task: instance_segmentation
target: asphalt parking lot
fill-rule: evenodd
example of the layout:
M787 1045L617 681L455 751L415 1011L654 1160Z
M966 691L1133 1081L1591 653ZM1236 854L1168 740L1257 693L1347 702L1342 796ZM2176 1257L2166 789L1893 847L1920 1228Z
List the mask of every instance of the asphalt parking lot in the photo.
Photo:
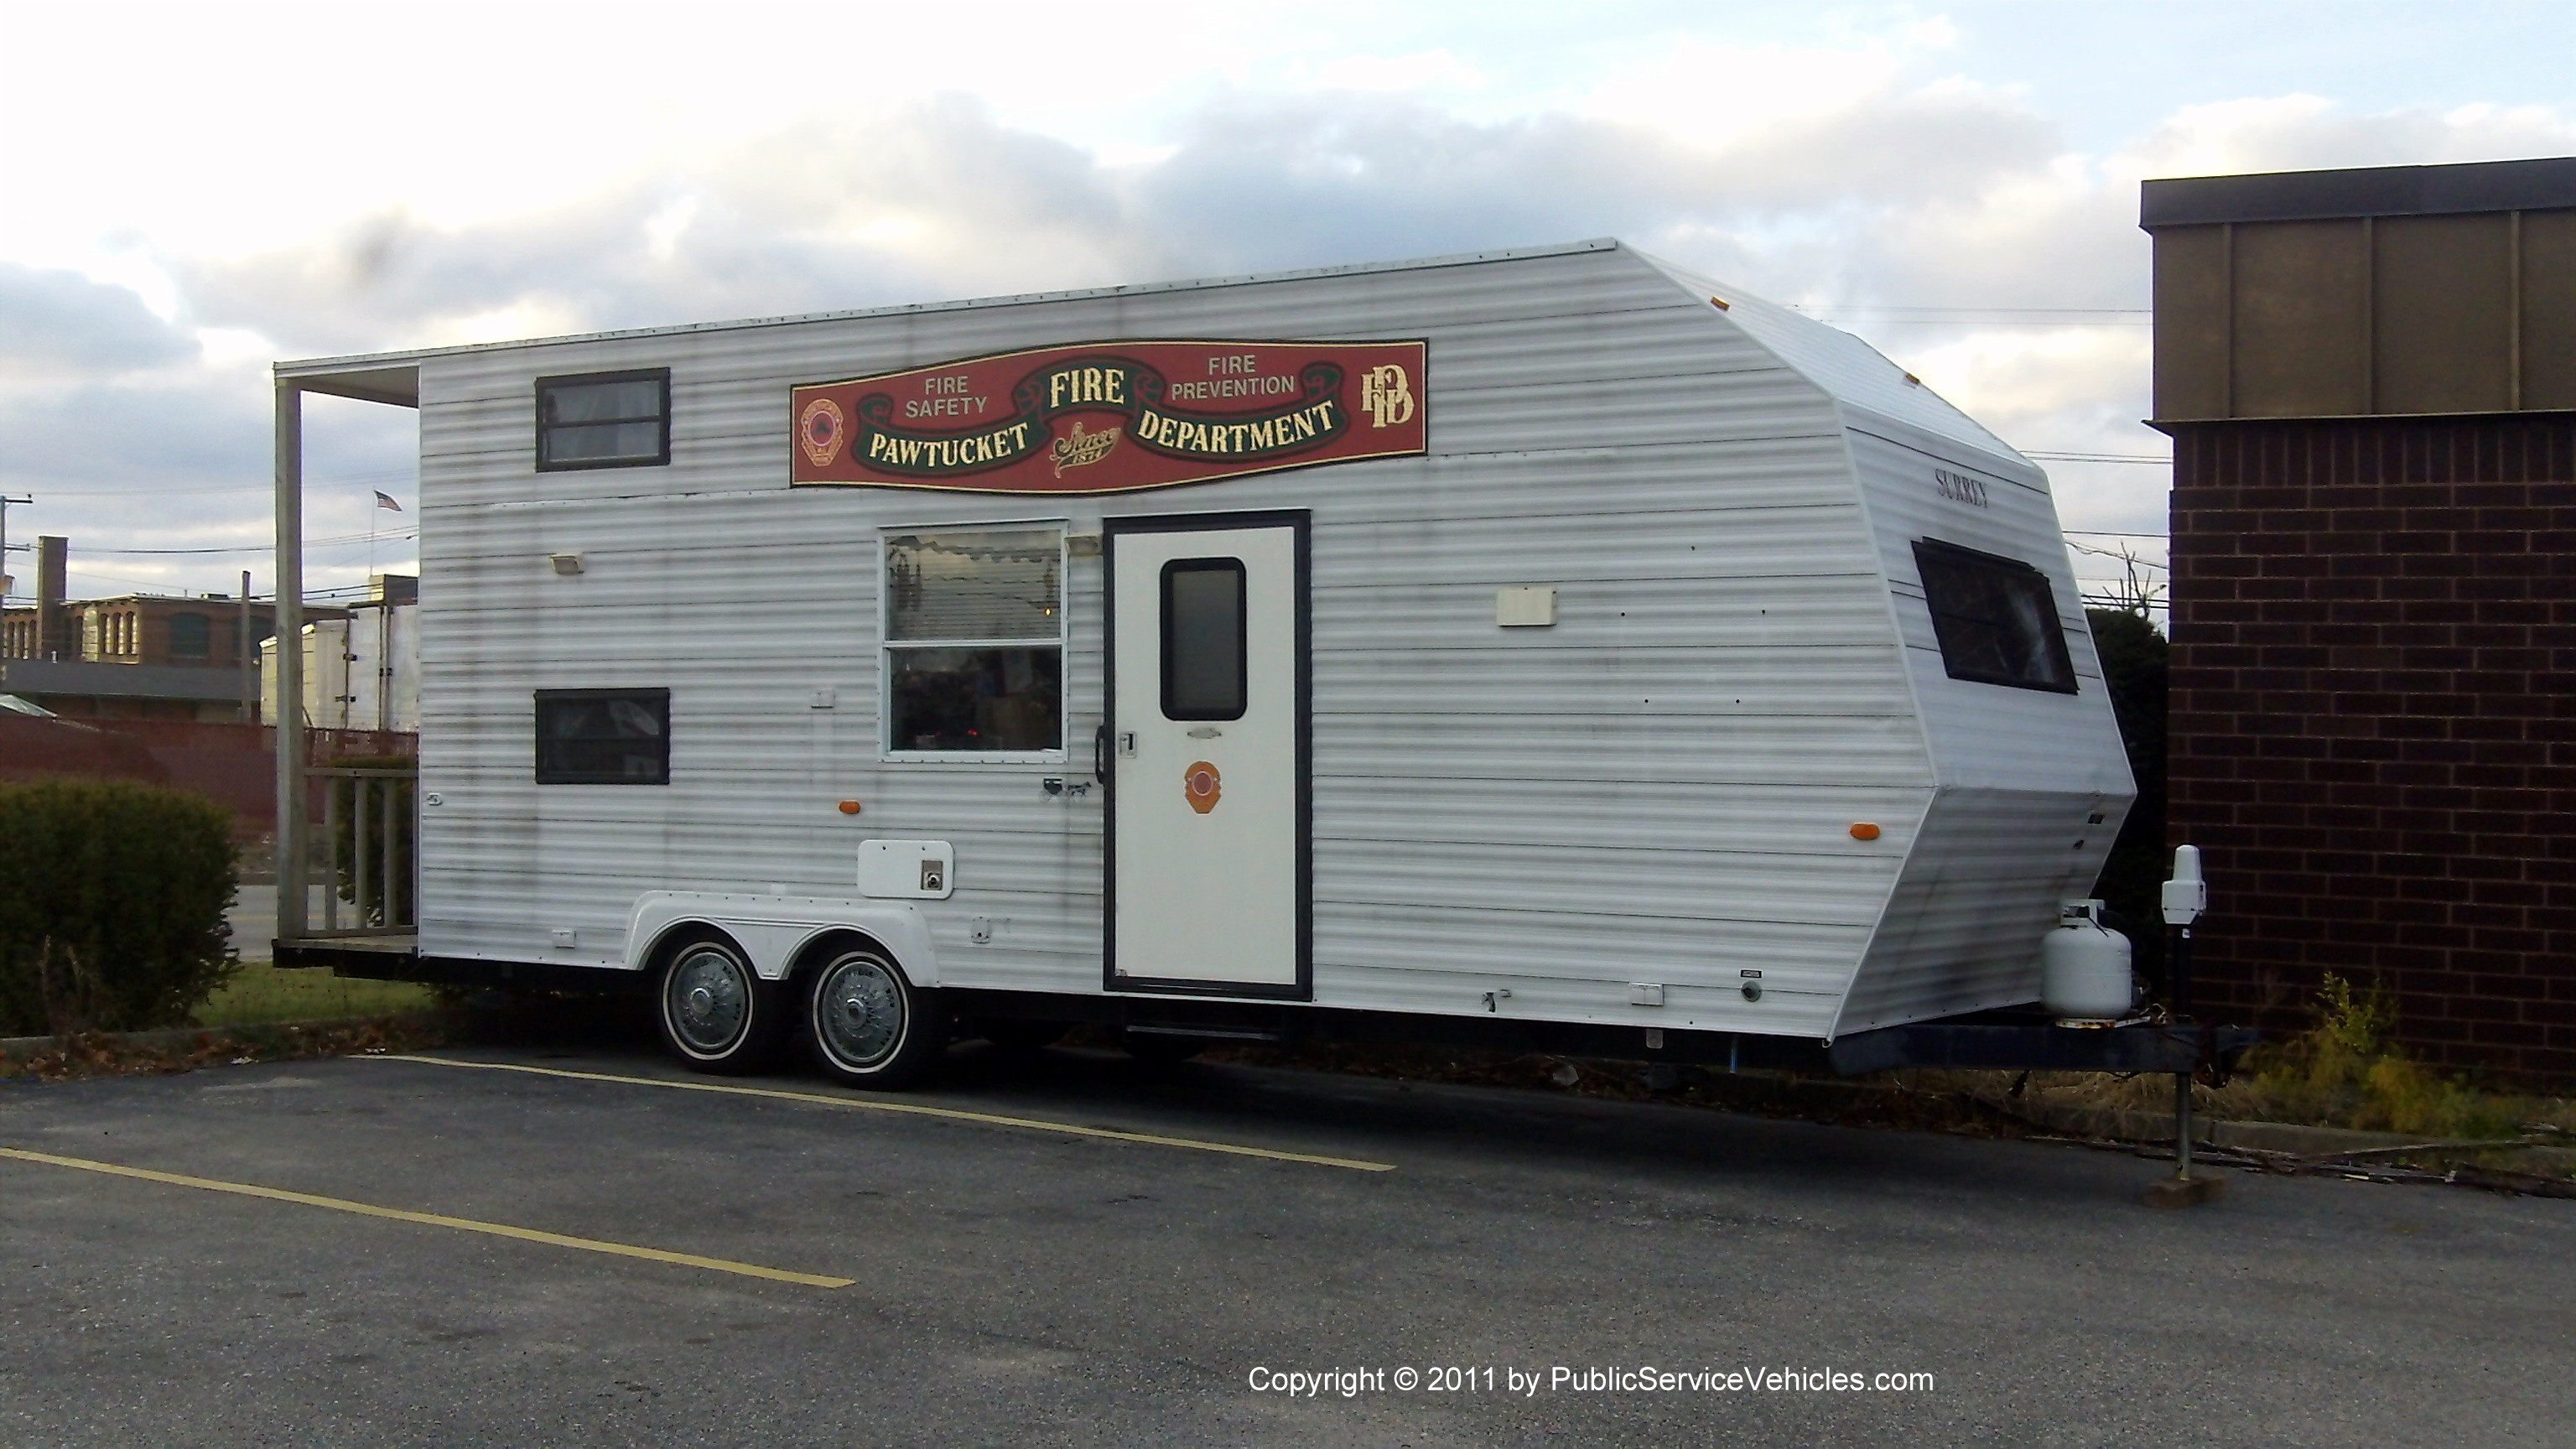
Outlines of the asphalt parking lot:
M2219 1206L2177 1214L2139 1205L2152 1163L2064 1147L1834 1128L1675 1108L1203 1064L1156 1073L1110 1053L1050 1051L1032 1061L961 1047L932 1091L870 1098L792 1072L738 1081L690 1077L640 1048L445 1050L439 1060L331 1060L0 1090L0 1444L1814 1443L2563 1445L2576 1418L2576 1203L2240 1175ZM1902 1389L1725 1385L1739 1370L1932 1376ZM1339 1372L1321 1395L1281 1391L1286 1374ZM1643 1382L1643 1367L1712 1377Z

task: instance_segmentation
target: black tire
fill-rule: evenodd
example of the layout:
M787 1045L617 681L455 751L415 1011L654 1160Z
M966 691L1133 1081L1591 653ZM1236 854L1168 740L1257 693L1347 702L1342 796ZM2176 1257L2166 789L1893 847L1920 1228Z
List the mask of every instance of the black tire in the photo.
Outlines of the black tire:
M845 1085L894 1091L921 1083L935 1066L947 1045L946 1018L937 1006L936 993L914 987L891 957L871 945L852 942L834 950L807 976L807 1046L822 1072Z
M716 1074L740 1074L758 1070L774 1059L789 1021L788 1000L780 985L760 978L737 943L720 932L700 929L675 938L661 950L663 962L656 985L657 1018L665 1045L691 1069Z
M1210 1044L1204 1039L1156 1032L1138 1032L1131 1029L1121 1029L1121 1046L1138 1062L1157 1067L1175 1065L1196 1056Z
M975 1023L975 1033L1001 1051L1019 1053L1033 1052L1055 1043L1069 1031L1070 1023L1024 1018L988 1018Z

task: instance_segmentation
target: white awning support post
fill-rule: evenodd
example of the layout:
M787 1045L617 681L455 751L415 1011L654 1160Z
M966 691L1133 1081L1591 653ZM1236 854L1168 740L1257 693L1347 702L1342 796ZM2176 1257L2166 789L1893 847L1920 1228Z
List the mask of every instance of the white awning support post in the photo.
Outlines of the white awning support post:
M275 386L275 577L276 702L275 729L277 819L275 833L277 892L276 936L280 940L300 939L308 931L305 739L301 706L303 695L301 532L302 437L300 388L281 379Z

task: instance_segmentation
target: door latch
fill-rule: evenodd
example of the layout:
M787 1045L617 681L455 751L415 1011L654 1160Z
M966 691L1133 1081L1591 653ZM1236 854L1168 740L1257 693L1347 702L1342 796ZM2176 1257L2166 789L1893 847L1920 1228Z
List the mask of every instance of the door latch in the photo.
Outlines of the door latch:
M1126 759L1137 758L1138 748L1136 731L1120 732L1118 739L1118 757Z

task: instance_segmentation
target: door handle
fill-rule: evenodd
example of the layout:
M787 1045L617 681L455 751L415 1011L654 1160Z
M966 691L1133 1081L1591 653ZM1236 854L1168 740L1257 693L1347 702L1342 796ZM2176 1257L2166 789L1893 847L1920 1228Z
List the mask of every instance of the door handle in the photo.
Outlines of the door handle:
M1105 722L1096 728L1094 744L1094 771L1096 781L1105 785L1110 780L1109 749L1109 726Z

